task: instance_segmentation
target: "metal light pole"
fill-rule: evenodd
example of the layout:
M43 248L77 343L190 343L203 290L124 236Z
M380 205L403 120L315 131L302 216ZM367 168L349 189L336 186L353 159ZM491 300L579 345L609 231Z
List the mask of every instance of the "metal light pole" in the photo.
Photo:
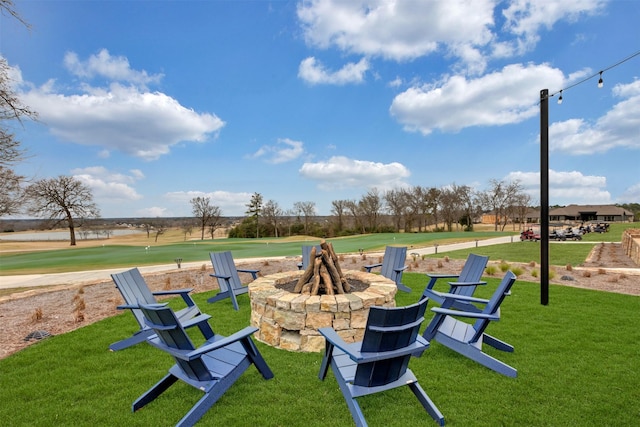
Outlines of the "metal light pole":
M540 91L540 206L541 204L540 219L541 224L540 231L540 246L541 270L540 274L541 296L541 305L548 305L549 299L549 137L548 132L549 128L548 115L548 89L544 89Z

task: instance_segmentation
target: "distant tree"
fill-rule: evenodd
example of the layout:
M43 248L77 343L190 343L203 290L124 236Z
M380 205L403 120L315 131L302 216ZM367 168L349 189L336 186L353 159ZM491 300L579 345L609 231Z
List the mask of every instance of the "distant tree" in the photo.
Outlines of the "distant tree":
M154 228L155 232L155 236L154 241L157 242L159 237L160 236L164 234L167 230L168 227L166 223L162 221L160 221L155 223Z
M184 239L186 242L187 238L187 234L191 235L193 231L193 222L189 220L185 220L181 225L181 229L184 235Z
M294 209L297 211L298 215L302 215L304 218L304 234L309 234L310 227L310 223L316 215L315 202L309 201L303 202L294 202Z
M409 206L408 193L403 189L393 189L385 192L383 196L389 213L392 217L395 231L399 232L402 227L402 223L406 216Z
M332 210L331 208L332 215L336 217L336 232L339 233L343 231L345 225L344 221L347 211L347 200L335 200L331 202L332 204Z
M246 214L255 221L256 238L260 238L259 227L259 219L261 215L263 206L263 196L259 193L255 192L251 197L249 204L246 205L247 209Z
M491 212L495 215L494 222L494 228L496 232L499 228L503 231L509 219L508 207L517 203L516 196L521 193L521 186L518 180L513 182L493 179L489 183L489 188L485 191L479 194L479 199L483 207Z
M274 235L276 238L279 237L278 227L280 218L283 216L283 211L278 204L278 203L273 200L268 200L265 204L263 208L263 216L267 222L269 226L273 226L274 231Z
M58 176L60 177L39 180L28 186L25 193L28 201L28 213L34 216L46 218L53 221L53 226L65 222L69 229L71 246L76 246L76 238L75 233L76 221L96 218L100 218L100 212L93 200L91 189L75 178L68 176Z
M368 191L358 202L360 210L367 223L367 228L369 232L378 232L378 227L379 217L382 212L383 206L382 199L379 192L376 188L373 188Z
M219 225L221 216L222 215L221 210L218 206L212 205L209 197L196 197L190 200L192 207L192 212L198 223L201 230L201 240L204 240L205 229L208 227L215 229Z

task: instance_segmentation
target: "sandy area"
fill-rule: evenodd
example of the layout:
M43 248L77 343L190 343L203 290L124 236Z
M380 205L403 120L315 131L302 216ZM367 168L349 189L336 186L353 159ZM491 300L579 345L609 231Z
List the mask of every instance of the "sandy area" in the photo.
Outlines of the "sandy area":
M34 340L25 341L25 337L35 331L43 330L55 335L64 333L120 313L116 306L123 303L122 298L111 281L86 285L58 286L54 288L32 290L13 294L0 298L0 323L4 332L0 335L0 358L6 357L30 345ZM583 266L572 268L570 272L566 266L554 266L555 276L550 283L636 295L640 295L640 268L621 252L620 244L606 243L597 246ZM210 265L204 263L200 269L178 269L166 273L144 276L152 290L193 288L195 293L217 289L217 281L208 275L213 271ZM459 274L464 261L444 259L408 259L409 271ZM265 275L283 271L295 270L298 258L243 263L242 268L260 269L260 274ZM354 255L345 257L339 261L343 270L359 270L365 265L381 262L381 258ZM525 270L518 280L538 282L530 273L534 270L539 271L539 267L526 264L510 263ZM246 282L251 281L251 276L242 274L241 279ZM571 281L561 279L567 275L574 277ZM624 272L611 270L614 268L625 268ZM503 275L498 268L496 276ZM208 307L200 307L206 312ZM489 264L498 264L496 260Z

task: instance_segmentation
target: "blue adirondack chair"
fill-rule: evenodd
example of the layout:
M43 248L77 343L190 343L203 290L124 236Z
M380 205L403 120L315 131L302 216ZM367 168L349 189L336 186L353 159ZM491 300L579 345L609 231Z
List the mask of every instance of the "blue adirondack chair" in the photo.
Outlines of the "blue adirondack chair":
M116 307L120 309L129 309L141 328L130 337L109 345L110 351L116 351L121 350L144 341L155 332L145 325L144 316L139 308L139 304L153 304L157 302L155 296L172 295L180 295L187 306L176 313L176 314L183 327L198 326L205 338L210 338L215 335L207 321L211 316L202 313L189 294L193 289L183 289L151 292L139 270L135 268L124 272L111 275L116 287L120 292L126 304Z
M386 246L383 258L383 262L375 264L364 266L367 272L371 272L373 268L381 267L381 275L394 281L399 289L405 292L411 292L411 288L404 285L401 281L403 272L407 267L405 264L407 247L398 247Z
M434 302L441 306L444 301L444 293L435 290L434 286L439 279L453 278L458 280L449 282L450 289L447 293L465 296L472 296L478 285L486 285L486 281L480 281L490 257L473 254L469 254L462 270L459 275L426 273L430 279L423 292L422 298L427 297ZM479 311L481 310L469 302L456 300L452 302L452 308L470 311Z
M193 426L242 374L253 364L265 379L273 378L273 374L252 340L251 335L259 330L254 327L247 327L228 337L215 335L198 348L196 348L173 312L166 304L155 304L153 305L141 305L141 309L145 317L146 325L157 333L148 340L151 345L173 356L176 362L170 369L168 374L135 401L132 406L134 412L151 402L178 380L180 380L204 393L204 395L178 423L177 426Z
M259 270L237 269L230 251L224 252L211 252L210 257L215 273L209 276L217 278L220 290L214 297L208 299L209 304L226 298L230 298L234 309L238 311L237 295L248 293L248 287L242 285L238 272L250 273L255 281Z
M326 340L326 347L319 374L321 381L325 378L330 365L353 418L357 426L367 426L366 421L356 398L367 395L403 386L408 386L432 418L441 425L444 425L444 417L419 384L417 378L408 367L409 359L417 352L422 353L430 344L419 336L419 329L423 321L427 303L427 298L410 306L394 308L374 307L370 308L367 324L362 342L347 343L330 327L318 329Z
M514 347L484 332L491 321L496 321L500 319L500 307L505 297L510 294L510 290L517 278L512 272L508 271L492 296L489 300L450 294L444 294L445 298L442 307L435 307L431 310L436 313L423 334L423 338L429 341L434 340L482 365L497 372L510 377L517 377L516 369L498 360L482 351L482 345L486 344L499 350L507 352L514 352ZM455 299L484 304L484 308L480 313L450 309ZM468 319L478 319L472 324L458 320L453 316Z
M311 252L312 248L315 246L317 256L321 255L322 247L319 245L303 245L302 248L302 261L297 264L298 269L301 270L306 270L309 264L309 259Z

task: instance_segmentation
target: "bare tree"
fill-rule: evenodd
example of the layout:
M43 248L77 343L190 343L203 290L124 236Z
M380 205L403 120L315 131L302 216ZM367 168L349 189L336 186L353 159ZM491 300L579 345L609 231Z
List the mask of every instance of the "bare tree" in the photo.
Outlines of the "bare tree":
M396 232L399 232L402 227L402 221L406 219L409 208L409 201L407 192L403 189L392 189L384 193L384 199L389 212L393 218L394 226Z
M38 180L26 188L26 195L28 199L28 213L37 217L42 217L54 221L54 226L65 221L70 231L71 247L76 245L75 229L77 220L96 218L100 217L99 209L94 203L91 189L75 178L68 176L60 176L56 178Z
M368 191L361 199L359 202L359 208L367 222L369 232L376 232L378 227L379 217L382 211L383 206L382 199L377 189L373 188Z
M211 204L210 198L206 197L196 197L190 200L192 207L192 213L197 220L201 231L201 240L204 240L204 236L206 227L218 227L221 215L221 209L217 206Z
M294 202L294 208L298 214L302 214L304 218L304 233L308 235L309 224L313 219L316 215L315 206L315 202L309 201L304 202Z
M283 214L283 210L279 207L278 203L273 200L268 200L265 204L263 208L263 216L266 220L269 225L273 226L274 230L274 234L276 238L279 237L278 227L279 221Z
M348 211L352 217L354 222L354 228L359 229L362 234L365 234L366 231L363 219L363 214L360 205L353 200L346 200L346 207Z
M344 228L345 224L344 224L347 211L347 200L335 200L331 202L332 206L331 212L336 218L336 230L339 234Z
M492 212L494 216L494 228L496 232L500 226L503 231L509 219L508 207L516 203L515 196L521 193L521 186L519 181L511 182L506 182L501 180L491 179L489 185L489 187L486 191L479 194L479 199L484 207Z

